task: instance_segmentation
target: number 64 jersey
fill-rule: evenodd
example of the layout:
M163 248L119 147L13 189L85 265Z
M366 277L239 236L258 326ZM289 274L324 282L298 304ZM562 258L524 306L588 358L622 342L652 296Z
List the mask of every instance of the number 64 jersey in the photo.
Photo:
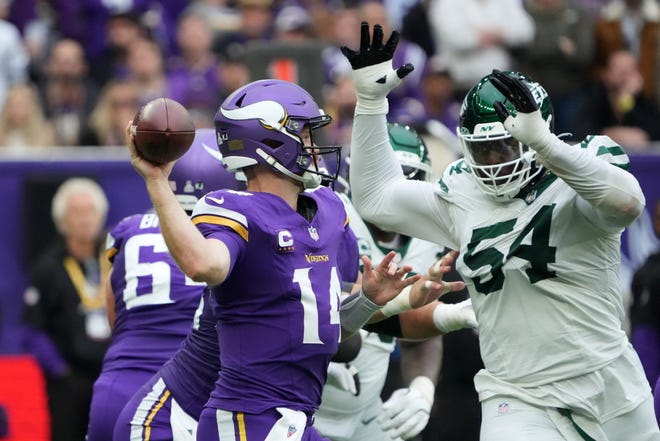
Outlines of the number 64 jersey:
M318 408L329 362L336 350L340 336L339 309L341 282L345 280L353 282L357 279L359 263L357 243L341 200L328 188L320 187L300 194L298 204L317 207L310 222L276 195L263 192L241 192L226 190L212 192L199 201L192 215L192 220L204 236L221 240L227 245L231 256L231 269L225 281L212 289L219 342L222 370L207 406L225 410L259 414L270 408L284 407L310 415Z
M621 229L614 231L591 221L578 207L579 196L568 184L549 172L538 182L526 188L510 202L499 203L480 191L461 159L448 166L435 189L435 201L432 209L436 241L461 250L456 268L467 284L479 323L481 353L486 369L476 376L475 383L483 399L485 391L500 390L513 384L531 388L560 381L595 371L616 359L630 346L621 325L624 315L619 275ZM607 137L587 138L580 148L619 167L628 168L628 156Z

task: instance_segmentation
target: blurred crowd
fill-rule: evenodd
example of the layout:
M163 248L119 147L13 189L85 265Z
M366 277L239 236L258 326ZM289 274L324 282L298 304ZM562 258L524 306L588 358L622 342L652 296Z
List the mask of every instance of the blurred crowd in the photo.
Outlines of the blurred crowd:
M123 143L123 129L141 105L156 97L167 96L180 102L191 111L199 127L210 127L218 104L237 87L264 76L296 81L311 91L336 120L326 135L332 143L348 146L355 98L348 65L338 47L358 41L360 20L383 24L386 36L394 27L403 33L394 63L411 62L416 66L411 78L390 96L390 120L411 125L452 145L461 100L468 88L494 68L521 70L546 86L556 108L555 130L578 141L588 133L605 133L626 147L629 152L654 151L660 138L660 6L656 0L321 0L0 0L0 148L21 150L35 146L115 146Z

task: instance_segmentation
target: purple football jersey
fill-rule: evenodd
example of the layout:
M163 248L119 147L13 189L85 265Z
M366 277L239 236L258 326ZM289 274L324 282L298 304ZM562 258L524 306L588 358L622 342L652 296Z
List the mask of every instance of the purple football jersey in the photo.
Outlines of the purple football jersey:
M318 208L310 222L286 204L284 200L270 193L255 193L221 190L209 194L196 205L192 220L206 237L219 239L227 244L231 254L232 268L227 278L221 285L212 288L215 305L222 369L207 406L226 410L259 413L275 407L283 407L311 414L319 407L329 361L336 351L340 336L339 311L341 280L356 281L358 273L358 247L341 200L329 188L321 187L300 195L312 199ZM354 250L352 255L346 250Z
M153 213L125 217L109 234L106 248L113 265L111 283L115 296L115 306L116 316L111 345L105 356L103 372L126 368L145 370L154 373L173 355L191 328L195 311L200 303L205 284L193 281L182 273L169 253L160 229L157 216Z

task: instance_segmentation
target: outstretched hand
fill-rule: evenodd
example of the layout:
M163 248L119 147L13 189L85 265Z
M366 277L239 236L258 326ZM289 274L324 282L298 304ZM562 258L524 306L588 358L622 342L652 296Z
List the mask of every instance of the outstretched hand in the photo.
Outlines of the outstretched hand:
M492 85L496 88L514 108L513 114L503 101L496 101L492 104L498 116L505 128L514 138L533 149L537 149L547 144L552 137L548 121L544 120L539 108L539 104L527 82L517 75L506 73L494 68L490 81ZM538 93L546 93L542 88L538 88Z
M439 259L430 267L425 275L413 285L410 294L409 301L412 308L418 308L427 304L450 292L455 292L463 290L466 284L462 281L447 282L443 280L444 275L450 271L458 255L457 251L451 250Z
M374 269L370 260L366 255L361 257L364 267L362 278L362 291L367 298L377 305L383 306L390 300L397 296L402 289L418 281L421 277L419 274L403 279L412 269L408 264L400 267L393 261L396 255L395 251L390 251Z
M360 46L357 52L343 45L340 50L348 60L354 70L378 64L392 60L395 51L399 41L400 36L398 31L394 30L386 42L383 46L383 30L381 24L375 24L373 28L373 37L370 42L369 27L368 22L361 22L361 35ZM395 71L399 79L403 78L415 69L409 62Z
M392 59L399 40L399 33L395 30L383 45L383 30L381 25L375 24L373 28L373 35L370 39L369 26L367 22L362 22L360 45L357 51L342 45L340 49L353 68L353 78L358 101L355 113L370 114L387 114L388 106L385 98L389 92L398 85L404 77L414 70L414 66L408 63L394 70L392 66Z

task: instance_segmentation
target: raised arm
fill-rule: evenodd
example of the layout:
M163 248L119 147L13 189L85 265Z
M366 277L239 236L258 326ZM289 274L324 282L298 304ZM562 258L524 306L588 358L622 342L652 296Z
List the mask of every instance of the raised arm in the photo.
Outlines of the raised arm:
M500 71L494 70L492 83L513 105L516 111L513 115L502 102L495 102L495 108L501 121L514 138L536 151L536 159L575 190L581 198L577 206L583 214L595 224L607 231L615 231L630 225L641 213L645 204L645 199L639 184L635 177L625 170L598 158L586 150L572 147L553 134L543 118L531 91L520 80ZM626 155L618 146L619 155Z
M432 183L407 181L402 173L400 164L390 146L386 123L388 108L387 94L414 68L408 63L394 71L391 60L399 38L398 32L393 31L387 42L383 43L383 31L381 25L373 25L373 38L369 32L369 25L364 21L361 26L361 42L357 51L342 46L342 51L353 67L353 80L357 98L351 145L351 156L350 179L353 203L363 218L389 230L433 241L438 241L438 224L442 207L436 200ZM413 225L407 220L412 217L418 220Z
M168 177L174 165L175 161L159 165L153 164L140 157L135 147L134 137L130 132L130 126L133 122L129 122L126 132L128 148L130 152L132 165L140 174L144 178L148 192L159 219L162 234L165 239L169 252L183 272L195 281L204 282L211 286L219 284L226 278L230 265L230 254L224 243L216 239L206 239L190 220L188 215L178 202L168 182Z

